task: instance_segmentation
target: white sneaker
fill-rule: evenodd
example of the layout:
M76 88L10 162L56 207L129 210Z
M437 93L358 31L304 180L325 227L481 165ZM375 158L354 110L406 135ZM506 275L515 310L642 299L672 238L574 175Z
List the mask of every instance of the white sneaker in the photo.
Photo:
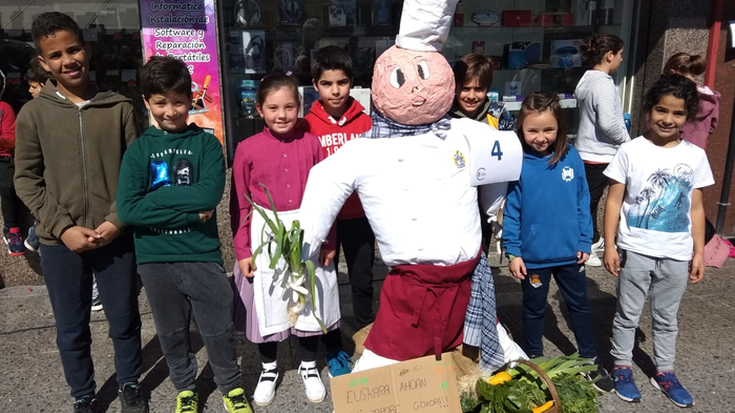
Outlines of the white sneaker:
M307 362L302 361L298 369L298 372L304 382L306 395L308 400L313 403L320 403L324 401L326 397L326 390L318 372L315 361Z
M271 363L262 363L262 369L257 386L253 395L253 402L259 406L267 406L271 404L275 397L277 382L279 376L279 372L277 368L277 362Z
M593 249L588 259L585 264L588 266L593 267L600 267L602 266L602 262Z
M591 250L594 251L604 251L605 247L605 242L603 237L600 237L599 240L591 245Z

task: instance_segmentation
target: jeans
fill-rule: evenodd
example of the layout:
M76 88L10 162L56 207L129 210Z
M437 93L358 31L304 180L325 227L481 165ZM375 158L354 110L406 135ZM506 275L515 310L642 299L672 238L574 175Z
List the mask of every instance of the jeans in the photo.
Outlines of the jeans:
M195 355L191 349L189 328L192 310L196 318L200 333L209 357L209 362L214 373L214 380L219 390L225 394L236 388L242 387L241 371L237 363L236 347L233 332L233 317L232 312L233 292L224 268L219 264L211 262L177 262L173 263L148 263L138 266L152 312L160 344L168 366L170 379L177 391L191 390L195 391L197 364Z
M104 247L79 253L72 252L64 245L51 246L41 245L41 264L57 327L57 343L66 380L71 389L71 397L95 396L94 370L90 349L91 344L90 321L92 281L92 272L96 273L100 295L109 327L109 337L113 340L115 368L119 385L137 381L141 373L142 364L141 347L141 323L138 307L138 288L132 235L124 235Z
M581 357L590 358L596 357L596 353L592 325L591 309L587 295L587 282L585 266L577 264L571 264L556 267L539 269L528 269L526 277L521 283L523 291L523 325L526 343L526 351L530 357L543 355L543 344L542 339L544 327L544 318L547 307L547 298L550 280L553 275L568 308L572 329L575 335L578 349Z
M17 196L14 187L14 167L13 158L6 156L0 156L0 206L3 216L4 226L9 228L18 227L20 223L20 211L23 204Z
M335 267L338 263L337 260L339 256L339 246L343 248L349 275L353 300L353 310L356 321L357 329L361 329L374 321L373 306L373 265L375 257L375 237L366 217L337 221L337 252L335 260Z

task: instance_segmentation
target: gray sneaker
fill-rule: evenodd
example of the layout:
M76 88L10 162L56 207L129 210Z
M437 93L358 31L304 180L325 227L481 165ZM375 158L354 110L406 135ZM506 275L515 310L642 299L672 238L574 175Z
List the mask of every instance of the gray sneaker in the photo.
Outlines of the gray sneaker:
M39 238L36 233L36 223L28 229L27 237L24 242L24 244L27 250L34 252L38 250L40 246L40 242Z

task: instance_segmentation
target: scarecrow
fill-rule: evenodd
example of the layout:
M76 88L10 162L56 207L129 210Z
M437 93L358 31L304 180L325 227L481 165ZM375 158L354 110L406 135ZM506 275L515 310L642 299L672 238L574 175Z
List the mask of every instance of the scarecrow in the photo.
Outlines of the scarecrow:
M465 333L481 351L480 367L488 372L498 368L503 362L524 355L501 326L496 325L495 300L490 269L481 248L480 212L477 207L479 196L485 212L493 212L501 205L508 181L518 180L522 158L520 143L514 133L497 131L485 124L467 119L451 119L447 114L453 103L455 84L452 68L440 52L447 37L457 0L405 0L396 45L384 52L375 63L372 83L373 127L360 138L347 143L337 153L311 169L300 211L300 218L304 233L305 254L310 257L317 253L344 202L353 192L357 192L373 231L383 260L391 269L382 287L380 305L374 324L364 344L365 350L353 371L379 367L432 354L440 355L462 344Z

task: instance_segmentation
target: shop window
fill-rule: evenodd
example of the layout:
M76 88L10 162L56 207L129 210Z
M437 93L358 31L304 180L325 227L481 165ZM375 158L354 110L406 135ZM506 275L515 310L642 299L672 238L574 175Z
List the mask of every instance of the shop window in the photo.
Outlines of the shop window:
M315 96L310 90L311 83L310 66L312 54L321 47L334 45L345 48L352 58L355 69L354 88L371 88L373 65L377 56L394 43L399 24L402 1L398 0L365 1L361 0L220 0L218 2L222 47L225 96L226 128L228 132L228 152L232 158L236 143L262 130L263 122L258 119L254 104L255 91L260 80L266 74L292 72L304 87L303 109L307 112ZM369 102L369 96L358 90L353 93L362 101Z
M219 0L218 4L221 33L228 153L233 156L236 143L259 131L264 126L255 113L254 97L259 80L266 74L277 72L293 72L304 86L306 111L314 97L309 95L310 76L309 69L311 54L322 46L333 45L343 47L349 52L356 69L355 88L371 88L373 65L377 56L394 43L399 26L402 0L365 0ZM586 69L578 49L582 39L599 32L615 34L628 43L634 2L621 0L462 0L458 4L448 39L442 52L452 65L462 56L473 51L491 57L496 66L492 87L492 96L504 101L511 112L517 112L524 96L537 91L560 93L572 136L576 130L577 118L576 101L571 94ZM616 77L622 82L626 74L624 66Z
M142 64L143 57L140 38L140 19L137 0L88 1L38 0L4 0L0 7L0 68L13 80L3 97L18 110L27 101L31 99L25 77L29 61L36 53L31 36L31 27L33 19L45 11L59 11L69 15L76 20L83 32L84 40L93 48L90 63L90 79L95 82L132 99L135 107L140 129L148 128L148 120L138 83L138 69Z

